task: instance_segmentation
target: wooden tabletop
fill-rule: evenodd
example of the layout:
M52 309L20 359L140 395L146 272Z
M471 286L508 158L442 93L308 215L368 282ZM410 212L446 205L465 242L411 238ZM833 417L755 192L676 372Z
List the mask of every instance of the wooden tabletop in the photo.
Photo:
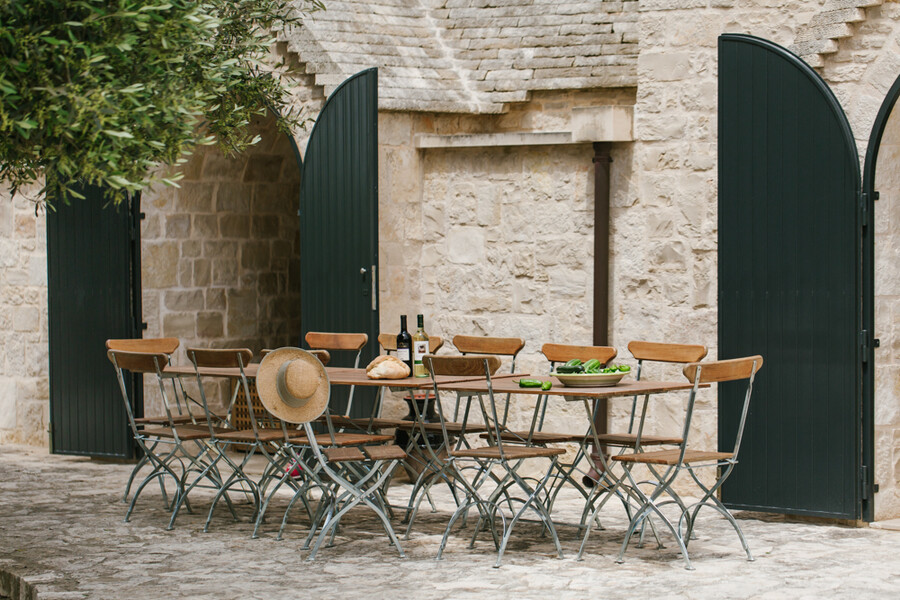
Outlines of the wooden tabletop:
M373 387L394 387L408 389L424 389L431 388L433 384L431 378L408 377L401 379L371 379L367 377L365 368L339 367L333 367L325 366L331 384L338 385L355 385ZM200 374L205 377L215 377L240 378L240 370L236 368L222 368L200 367ZM179 376L195 376L194 366L177 366L169 365L164 369L164 374ZM446 385L474 380L485 379L473 376L437 376L438 385ZM256 377L259 363L252 363L244 368L246 376L251 379ZM514 378L528 377L528 374L503 374L494 376L494 381L502 381Z
M504 394L508 393L537 395L546 393L562 396L569 400L574 400L585 397L596 398L608 398L626 396L654 394L691 389L692 385L689 381L644 381L624 380L613 386L583 387L566 387L555 377L542 377L541 381L551 380L553 385L550 391L544 391L539 387L523 388L518 386L518 377L512 378L492 379L493 391L498 394ZM439 385L441 390L487 393L487 383L484 379L476 381L458 382Z

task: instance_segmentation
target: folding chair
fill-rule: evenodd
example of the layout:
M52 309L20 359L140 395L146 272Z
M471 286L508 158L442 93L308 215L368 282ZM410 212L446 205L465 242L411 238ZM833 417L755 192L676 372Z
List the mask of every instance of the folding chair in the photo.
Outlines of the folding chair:
M221 478L214 466L210 467L209 456L211 447L205 443L211 438L207 426L188 424L175 425L164 384L166 377L163 372L168 363L168 356L163 353L133 352L118 350L108 350L107 355L115 369L133 436L148 463L152 465L152 470L138 486L126 513L125 522L129 520L140 494L148 483L156 479L164 489L164 478L169 475L175 483L176 495L172 504L173 512L184 502L190 510L187 498L187 480L190 473L194 472L198 475L190 487L196 487L200 480L207 480L215 490L221 485ZM125 372L132 374L155 374L164 403L168 423L163 426L137 426L125 382ZM177 463L182 472L177 474L174 468ZM192 442L196 447L188 446L187 442Z
M533 510L551 535L561 559L562 551L556 531L547 509L539 497L554 471L557 458L565 449L507 444L503 439L504 429L491 386L491 375L499 368L500 362L496 356L438 356L427 355L424 359L432 377L444 445L450 449L447 458L441 458L432 451L432 458L439 469L439 475L448 481L457 483L464 489L466 500L457 507L446 528L436 559L441 558L453 524L472 507L478 508L480 518L475 531L476 536L483 523L487 524L499 552L494 567L499 567L514 527L528 509ZM473 448L452 448L440 399L440 386L435 378L440 375L482 375L487 383L487 404L481 394L476 395L483 419L489 430L488 446ZM490 473L497 485L488 498L484 499L480 494L477 483L468 481L463 474L463 462L475 462L479 473ZM516 471L526 460L547 458L550 463L543 478L533 488ZM501 497L509 498L510 488L516 488L525 494L521 508L513 514L507 524L499 503ZM494 523L499 515L503 524L503 537L498 540ZM501 472L499 476L492 474L495 467Z
M318 332L308 332L304 338L310 350L325 350L329 352L340 351L347 351L356 352L353 367L358 369L362 351L368 340L368 335L363 333L340 333ZM355 386L351 386L344 415L349 418L352 408Z
M180 344L178 338L136 338L134 339L110 339L105 342L107 350L160 353L165 354L169 363ZM197 422L190 409L180 380L173 378L172 383L176 404L175 411L172 415L172 422L179 425ZM131 487L139 470L148 464L148 459L145 454L135 465L128 479L122 501L127 502ZM135 417L134 421L138 426L151 425L169 425L169 418L165 415L153 416ZM161 487L165 503L168 505L168 501L164 486ZM185 397L185 408L183 411L180 401ZM134 385L141 385L141 380L135 380ZM179 389L175 389L176 383ZM173 407L168 407L171 411Z
M716 496L717 491L732 472L736 464L751 397L754 378L763 364L763 357L757 355L743 358L688 364L683 369L684 376L693 384L686 409L681 443L678 448L616 455L612 459L625 465L624 474L643 502L632 518L617 559L621 564L632 536L638 526L653 514L661 520L675 537L683 557L686 569L693 569L687 550L700 508L707 505L725 516L736 532L749 561L754 560L739 525L724 505ZM736 432L733 450L729 452L688 450L687 442L698 391L701 385L727 381L746 381L741 417ZM688 472L703 494L701 500L689 506L685 506L671 487L682 471ZM656 485L650 494L643 493L631 472L635 464L644 464L656 480ZM695 471L701 468L715 468L717 475L713 486L707 486L701 482ZM678 519L674 524L660 508L665 504L676 504L679 509ZM664 493L678 501L658 501ZM585 534L579 554L580 558L589 534L589 529ZM625 478L620 478L617 485L621 485Z
M322 491L323 495L313 520L307 544L318 529L318 536L307 560L313 560L325 539L333 535L343 515L361 502L375 512L390 539L403 558L403 551L391 525L380 497L393 471L406 454L401 448L391 445L368 445L391 439L391 436L356 435L353 443L342 443L331 427L328 434L316 434L311 423L327 412L330 390L329 378L322 363L306 351L296 348L282 348L267 355L260 364L257 374L257 387L261 403L281 421L303 425L306 438L302 440L290 439L285 427L285 445L289 454ZM316 462L314 467L298 450L307 448ZM329 447L323 447L322 442L327 440Z
M277 442L281 437L281 431L261 429L257 421L245 369L252 359L252 352L246 348L209 349L203 348L187 348L187 355L194 367L203 407L207 414L211 415L210 404L207 398L201 369L229 368L238 370L238 384L244 392L251 428L242 430L222 430L209 425L210 442L216 450L208 469L215 469L218 462L225 461L232 471L218 489L212 501L204 527L204 533L208 531L217 502L224 496L228 500L228 491L235 486L241 486L242 491L249 494L254 508L254 520L261 510L261 482L268 478L271 470L283 468L284 460L279 461L274 453L270 453L269 448L273 441ZM257 452L266 458L267 464L260 481L247 474L246 467ZM227 452L239 448L243 453L243 459L237 464ZM175 506L169 528L173 527L181 506ZM185 498L191 490L189 486L185 491Z
M530 426L527 431L509 431L501 434L505 442L542 446L550 444L559 444L574 443L578 444L578 450L573 460L567 463L557 461L556 465L558 470L549 484L547 492L547 507L550 512L563 483L568 482L588 501L590 494L573 475L578 470L578 465L586 454L586 446L592 439L590 432L574 433L561 433L544 430L547 409L551 393L537 396ZM604 367L617 356L617 350L609 346L587 346L547 343L542 346L542 352L550 363L551 373L558 364L574 359L584 360L597 359Z
M515 373L515 363L517 355L524 347L525 341L519 338L505 338L501 337L456 335L451 342L462 355L476 354L481 355L504 356L510 357L510 373ZM464 396L467 400L465 411L469 410L472 396L464 394L458 394L458 400L454 415L454 421L458 419L459 403ZM508 415L509 401L508 395L504 403L502 424L505 428ZM467 421L467 414L463 414L463 421Z

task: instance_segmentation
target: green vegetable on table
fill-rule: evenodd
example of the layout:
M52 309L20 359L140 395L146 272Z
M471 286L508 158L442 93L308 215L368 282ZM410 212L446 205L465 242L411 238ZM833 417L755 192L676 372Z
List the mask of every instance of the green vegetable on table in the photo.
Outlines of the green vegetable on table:
M528 388L540 388L543 390L548 390L552 388L552 381L544 381L536 379L521 379L518 381L519 387Z
M544 384L541 380L533 379L520 379L518 383L520 387L526 388L535 387L540 387Z

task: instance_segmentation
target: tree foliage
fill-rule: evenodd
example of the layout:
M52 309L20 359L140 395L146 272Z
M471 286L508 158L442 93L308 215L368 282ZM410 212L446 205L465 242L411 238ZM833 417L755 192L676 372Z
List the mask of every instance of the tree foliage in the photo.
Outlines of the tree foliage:
M323 7L318 0L0 0L0 175L15 191L44 177L43 198L61 197L72 180L109 187L114 202L158 180L161 166L182 164L196 145L218 143L228 152L240 151L253 142L247 128L251 117L272 108L285 132L298 124L297 113L289 109L281 65L271 65L272 31L297 24L307 12ZM177 174L161 180L169 184L181 176Z

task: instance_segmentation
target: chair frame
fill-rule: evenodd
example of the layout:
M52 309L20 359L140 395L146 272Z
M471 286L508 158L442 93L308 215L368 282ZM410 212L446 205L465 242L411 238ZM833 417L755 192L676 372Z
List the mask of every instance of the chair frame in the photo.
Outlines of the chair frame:
M452 448L440 397L440 388L436 375L484 375L487 385L486 394L476 394L485 424L489 425L488 447L449 450L447 458L440 458L430 444L427 446L440 476L447 481L459 485L465 494L465 501L459 504L448 522L436 558L440 560L454 524L473 507L477 508L480 516L469 546L472 546L484 523L490 531L498 554L494 567L499 567L515 526L529 508L537 513L546 530L550 532L560 558L563 554L557 533L548 511L539 497L553 473L557 456L563 453L562 449L513 446L507 450L502 434L506 430L499 413L491 382L491 374L499 368L500 360L495 356L442 356L426 355L424 360L431 375L444 446ZM550 462L545 475L533 489L515 470L528 458L548 458ZM508 522L500 507L501 496L509 498L508 489L515 485L528 496ZM479 493L481 473L489 473L497 485L488 498L483 498ZM463 468L456 463L472 459L477 463L479 475L470 483L462 473ZM491 473L494 466L502 467L506 474L499 478ZM495 525L498 515L503 525L503 535L498 537Z
M619 553L615 562L624 562L624 555L636 529L653 514L663 522L676 539L687 570L694 570L687 549L694 529L696 516L702 506L709 506L724 516L735 530L749 561L754 560L741 528L728 510L715 494L731 473L737 462L755 377L763 363L763 357L756 355L743 358L686 364L682 371L692 385L685 414L681 445L674 451L642 451L614 456L612 460L623 463L623 475L615 483L616 488L622 486L627 477L631 489L640 497L642 503L631 520ZM701 385L720 382L747 380L740 419L732 452L702 452L688 450L688 437L697 396ZM671 487L682 471L687 471L704 494L701 500L689 506L685 505ZM635 464L644 464L657 480L653 490L648 494L641 490L631 471ZM708 487L701 482L694 469L717 468L718 475L714 484ZM660 509L667 503L677 504L680 512L677 522L673 523ZM581 559L590 532L589 528L585 534L578 555ZM665 493L674 499L662 502L657 500ZM602 501L595 512L603 506ZM664 466L664 470L655 467Z
M165 492L163 480L167 476L172 477L176 487L176 493L171 505L173 516L182 503L191 511L187 495L188 488L201 487L200 481L207 480L213 489L219 489L223 481L215 466L215 461L208 458L213 449L212 445L208 444L209 436L199 425L180 425L175 423L172 417L164 383L169 376L163 373L169 359L167 353L141 352L111 349L107 351L108 358L114 366L134 439L153 469L137 487L125 516L125 522L129 521L140 494L150 481L157 479ZM166 427L141 429L135 419L124 378L125 371L137 374L155 374L163 401L168 423ZM179 476L174 470L171 463L179 463L182 468ZM197 476L189 486L187 480L190 472L196 472ZM184 444L191 440L197 447L196 453ZM166 453L156 452L159 446L172 448ZM229 508L236 517L231 500L227 499Z

